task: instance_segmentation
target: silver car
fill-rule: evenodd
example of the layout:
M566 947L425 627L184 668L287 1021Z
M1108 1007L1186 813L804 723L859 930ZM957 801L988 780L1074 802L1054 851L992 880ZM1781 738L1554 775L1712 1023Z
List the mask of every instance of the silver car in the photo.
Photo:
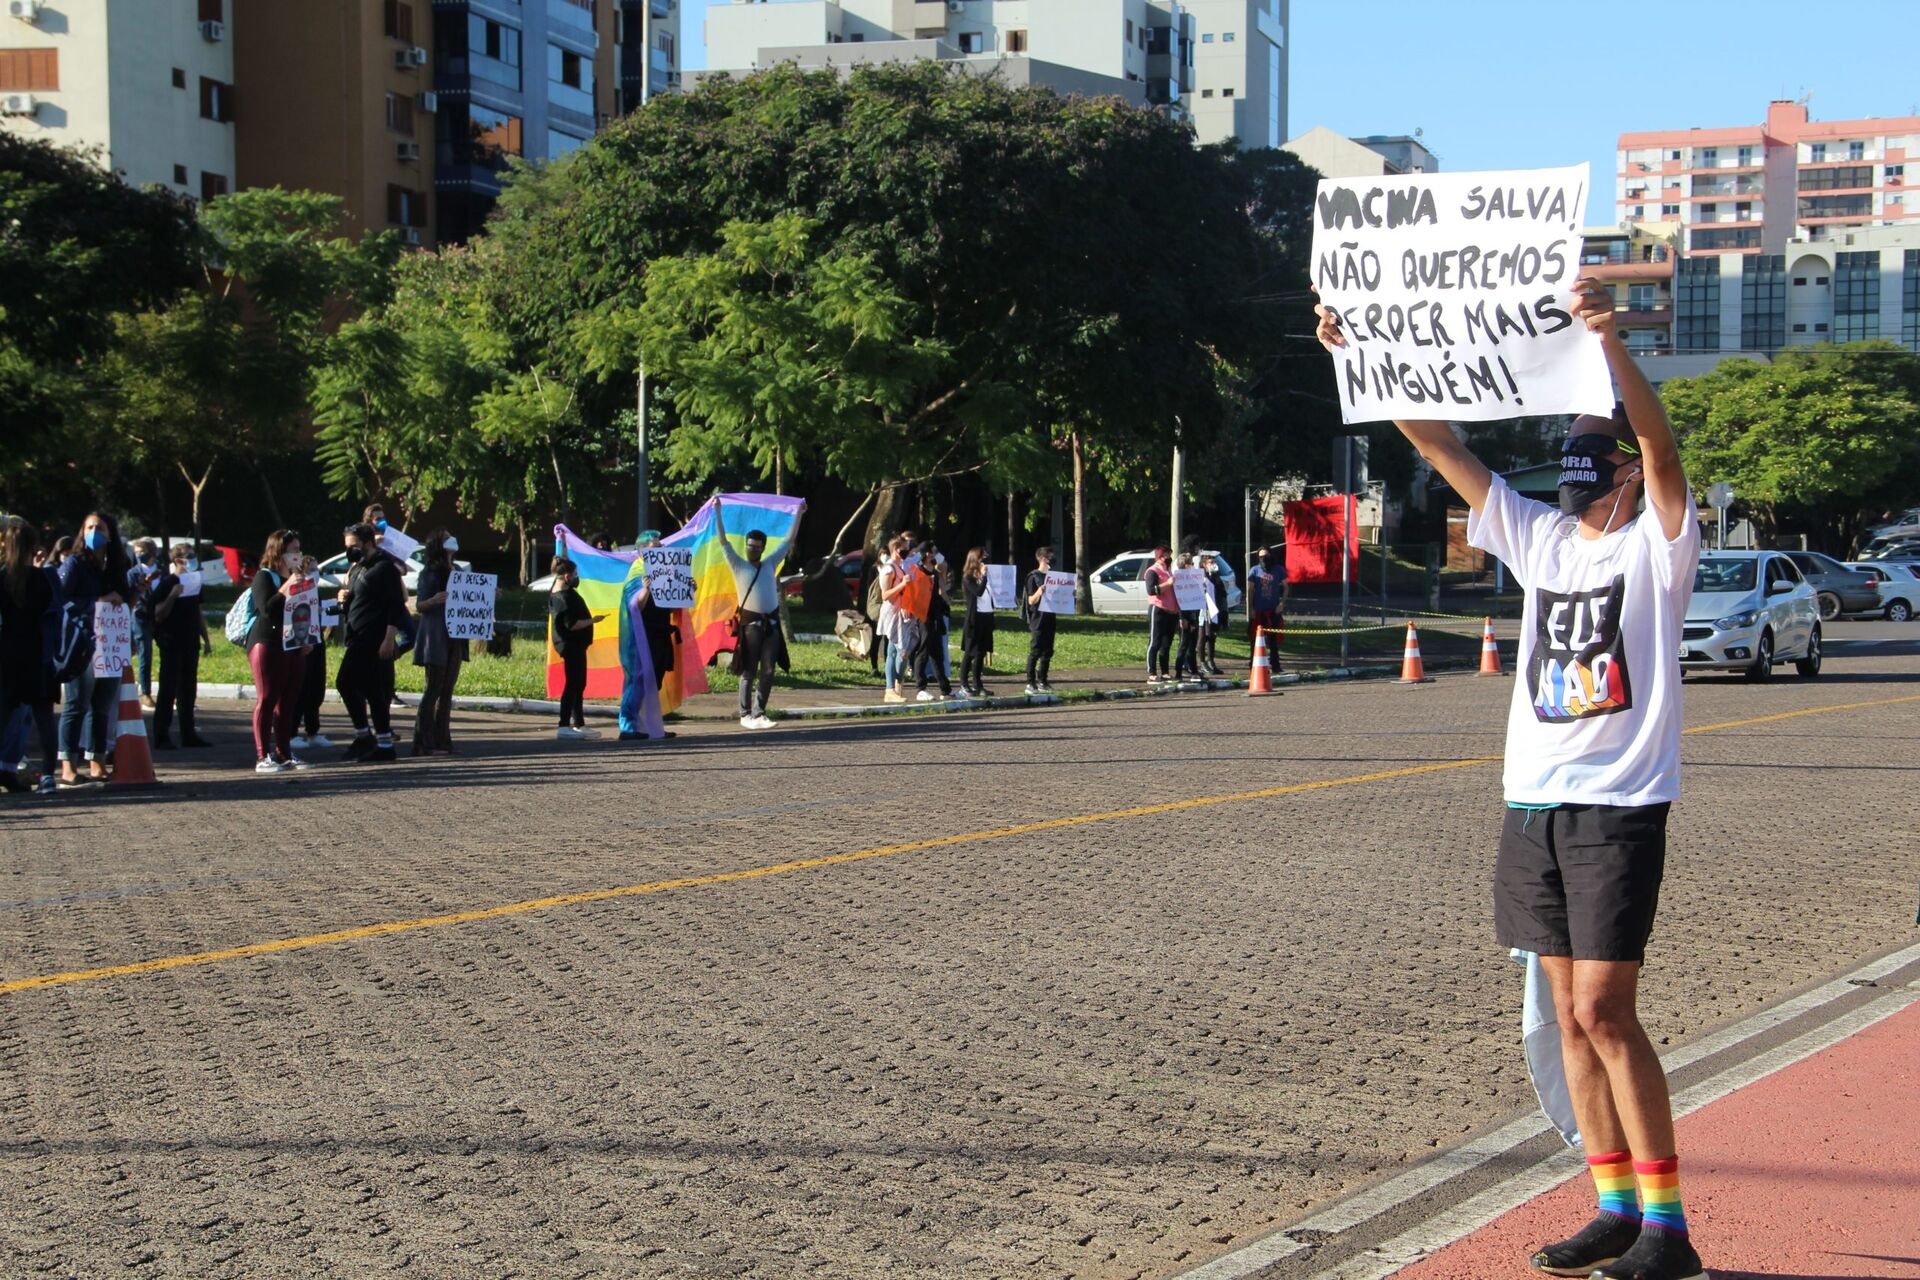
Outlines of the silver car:
M1817 676L1821 668L1821 625L1814 591L1788 555L1767 551L1716 551L1701 557L1684 621L1679 657L1682 670L1738 670L1752 680L1768 679L1776 662L1793 661L1801 677Z

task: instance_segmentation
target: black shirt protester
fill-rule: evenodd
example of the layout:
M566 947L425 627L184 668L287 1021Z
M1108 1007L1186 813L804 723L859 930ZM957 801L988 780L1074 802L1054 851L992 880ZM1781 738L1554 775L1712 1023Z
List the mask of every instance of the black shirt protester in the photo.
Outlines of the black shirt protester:
M576 629L577 624L591 619L591 612L576 589L569 588L551 593L549 600L549 613L552 620L551 632L554 649L562 657L577 653L585 654L591 646L593 635L592 630Z

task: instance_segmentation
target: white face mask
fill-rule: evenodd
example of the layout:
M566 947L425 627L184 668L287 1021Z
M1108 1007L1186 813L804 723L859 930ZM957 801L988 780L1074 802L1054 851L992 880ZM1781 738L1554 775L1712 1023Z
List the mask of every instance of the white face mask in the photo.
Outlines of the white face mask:
M459 551L460 547L457 538L449 536L444 543L445 550L450 553L455 553Z

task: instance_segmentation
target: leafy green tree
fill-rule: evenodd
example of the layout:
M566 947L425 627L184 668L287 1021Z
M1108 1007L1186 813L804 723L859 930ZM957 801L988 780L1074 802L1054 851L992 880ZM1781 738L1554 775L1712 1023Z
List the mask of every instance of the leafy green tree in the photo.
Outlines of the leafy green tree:
M1717 481L1730 483L1763 533L1773 536L1800 527L1831 549L1844 549L1856 539L1865 517L1883 508L1910 505L1915 462L1920 462L1920 357L1886 341L1867 341L1838 346L1823 345L1782 351L1771 364L1728 359L1704 376L1667 382L1661 391L1677 430L1689 479L1700 493Z
M191 204L162 190L136 191L102 166L96 153L59 148L0 132L0 441L0 483L15 508L30 493L34 502L103 500L114 477L85 435L95 410L89 382L95 364L114 341L116 318L170 297L192 280L198 237Z

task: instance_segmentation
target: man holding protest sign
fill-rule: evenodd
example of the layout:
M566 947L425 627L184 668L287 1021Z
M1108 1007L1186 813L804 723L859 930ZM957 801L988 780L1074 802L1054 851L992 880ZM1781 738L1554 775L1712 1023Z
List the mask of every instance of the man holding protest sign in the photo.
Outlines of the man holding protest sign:
M1563 448L1558 509L1517 496L1464 445L1445 421L1399 416L1394 424L1470 505L1469 541L1503 559L1527 591L1519 661L1528 678L1516 684L1509 720L1504 786L1508 808L1494 873L1496 934L1501 945L1538 954L1553 990L1565 1073L1599 1199L1599 1213L1580 1233L1535 1252L1531 1265L1549 1274L1613 1280L1695 1280L1705 1276L1682 1211L1670 1099L1663 1068L1637 1016L1637 987L1664 869L1668 810L1678 795L1680 706L1679 634L1699 552L1699 530L1671 428L1659 399L1616 331L1613 298L1600 282L1581 278L1565 293L1532 280L1528 310L1567 315L1577 348L1558 333L1501 337L1503 366L1523 374L1526 412L1582 409ZM1469 403L1370 378L1360 394L1342 393L1349 421L1371 408L1443 403L1460 418L1497 417L1506 396ZM1383 341L1367 310L1332 296L1317 308L1319 338L1348 378L1356 345ZM1593 402L1609 373L1622 398L1609 415ZM1517 309L1523 305L1495 289L1467 307ZM1353 333L1357 309L1369 335ZM1554 368L1565 370L1572 387L1556 382ZM1364 357L1375 371L1386 357ZM1379 391L1383 405L1362 402Z

